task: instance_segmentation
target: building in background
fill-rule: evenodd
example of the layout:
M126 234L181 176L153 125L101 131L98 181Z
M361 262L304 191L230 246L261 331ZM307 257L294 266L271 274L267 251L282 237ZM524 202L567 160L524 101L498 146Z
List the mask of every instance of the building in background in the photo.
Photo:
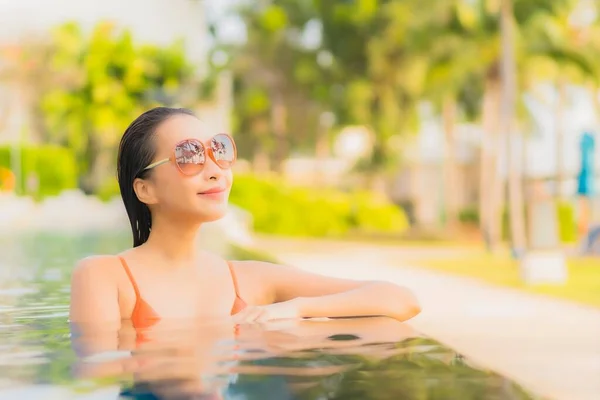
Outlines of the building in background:
M443 196L444 134L441 119L425 107L421 120L420 129L403 151L403 163L390 187L390 194L394 201L406 207L413 222L427 226L440 224L444 200ZM556 88L549 84L541 84L525 95L523 99L528 111L529 120L519 127L523 136L522 149L522 167L524 180L529 183L541 182L544 191L549 194L556 194L557 148ZM575 203L577 192L577 177L581 163L580 140L585 131L597 136L600 132L600 116L594 106L593 94L584 87L569 85L566 95L564 138L562 145L566 176L561 192L567 194L567 200ZM456 127L456 146L454 150L457 171L455 185L458 210L477 210L479 194L479 165L481 129L478 125L460 124ZM595 196L592 214L592 220L600 220L600 200ZM499 173L506 179L507 175L506 159L500 157ZM600 145L594 149L596 159L600 158ZM598 171L598 164L590 167ZM597 173L596 184L600 184Z

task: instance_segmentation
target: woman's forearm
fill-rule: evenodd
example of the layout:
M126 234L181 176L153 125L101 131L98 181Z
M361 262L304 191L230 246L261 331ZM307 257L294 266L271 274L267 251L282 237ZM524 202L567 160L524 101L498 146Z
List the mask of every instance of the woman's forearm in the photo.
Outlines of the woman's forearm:
M420 307L415 297L410 290L388 282L369 282L355 289L340 293L316 297L306 297L293 300L297 305L300 317L347 317L370 316L386 316L394 318L400 321L405 321L417 315L420 311Z

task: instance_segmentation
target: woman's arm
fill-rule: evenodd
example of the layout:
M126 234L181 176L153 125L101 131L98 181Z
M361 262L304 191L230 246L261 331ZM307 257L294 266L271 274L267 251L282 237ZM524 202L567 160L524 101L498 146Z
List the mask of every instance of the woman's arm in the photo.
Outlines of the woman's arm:
M368 316L388 316L400 321L405 321L420 313L420 307L415 297L409 289L391 283L374 281L375 282L366 282L354 289L338 293L316 297L299 297L289 301L295 304L298 310L298 316L303 317L345 317Z
M137 368L137 361L131 357L119 351L124 350L129 351L135 347L135 332L129 322L122 325L118 290L114 275L114 267L118 261L113 256L96 256L80 260L72 273L71 284L70 321L72 346L79 358L78 362L73 365L74 373L81 378L112 377Z
M303 271L297 268L263 262L251 261L233 263L242 276L251 274L260 279L258 284L265 293L263 297L269 299L272 304L264 307L271 318L302 317L344 317L367 316L388 316L400 321L409 319L417 315L420 311L420 307L413 293L408 289L389 282L381 281L360 281L330 277Z
M69 320L71 325L72 337L77 346L76 350L80 354L87 354L101 352L108 350L114 350L118 348L118 338L116 333L121 326L121 318L118 300L118 289L110 273L111 262L110 257L92 257L81 260L74 269L71 280L71 294Z
M70 313L69 318L71 322L84 324L89 323L99 323L106 328L109 326L119 328L121 319L118 298L118 289L114 279L110 273L112 257L91 257L79 261L73 272L71 280L71 294Z

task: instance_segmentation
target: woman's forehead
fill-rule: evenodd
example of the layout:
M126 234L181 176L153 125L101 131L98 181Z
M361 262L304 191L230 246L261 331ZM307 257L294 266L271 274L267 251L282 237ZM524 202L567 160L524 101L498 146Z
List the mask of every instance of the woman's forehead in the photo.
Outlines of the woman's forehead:
M176 144L186 139L196 139L206 144L214 134L214 132L209 131L205 123L193 116L187 115L176 115L163 122L159 127L156 132L157 147L160 150L164 148L172 150Z

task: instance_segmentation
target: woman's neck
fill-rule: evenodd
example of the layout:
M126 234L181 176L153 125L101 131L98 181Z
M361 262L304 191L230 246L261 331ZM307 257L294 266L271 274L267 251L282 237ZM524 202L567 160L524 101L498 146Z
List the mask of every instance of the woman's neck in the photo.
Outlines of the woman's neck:
M172 217L162 217L158 216L153 218L152 223L152 229L145 246L158 256L169 262L170 265L179 265L194 260L198 252L198 236L201 224L197 223L191 223L185 220Z

